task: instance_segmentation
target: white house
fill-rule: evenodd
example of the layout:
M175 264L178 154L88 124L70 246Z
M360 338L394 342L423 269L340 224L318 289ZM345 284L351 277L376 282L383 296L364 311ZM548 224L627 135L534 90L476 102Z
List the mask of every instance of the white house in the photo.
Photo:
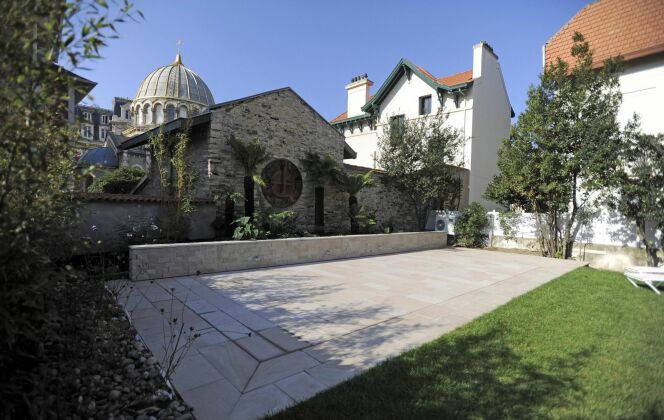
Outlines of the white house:
M593 59L595 67L600 68L606 59L622 55L625 61L625 68L619 79L623 96L623 102L619 112L619 120L623 125L636 112L641 118L641 127L644 132L651 134L664 133L664 0L599 0L584 7L555 34L550 38L543 48L543 64L552 63L559 57L569 63L575 63L570 51L573 43L572 36L576 32L583 34L594 55Z
M461 131L466 140L465 147L460 151L459 164L469 171L466 193L470 202L476 201L488 207L496 206L482 198L488 183L496 172L497 151L502 140L509 135L512 111L497 55L488 43L482 42L473 47L472 69L448 76L438 77L405 59L401 60L373 96L370 91L373 83L366 75L356 77L345 87L348 94L348 109L330 122L345 134L346 141L357 153L356 159L348 159L345 163L377 169L378 141L384 125L389 123L392 118L404 118L410 120L437 113L441 109L448 117L445 123Z

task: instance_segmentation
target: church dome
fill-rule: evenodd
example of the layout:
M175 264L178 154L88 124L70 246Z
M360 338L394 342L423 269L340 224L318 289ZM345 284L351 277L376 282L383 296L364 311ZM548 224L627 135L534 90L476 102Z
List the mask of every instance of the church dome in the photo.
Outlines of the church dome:
M178 118L184 118L196 115L208 111L210 106L214 104L214 100L209 89L203 80L194 72L183 65L179 50L175 59L172 64L155 69L141 82L131 106L132 112L132 120L131 127L123 133L130 132L141 132Z
M175 61L172 64L158 68L145 77L137 90L134 102L147 99L151 100L159 98L170 99L174 99L180 101L195 102L206 108L215 103L213 97L209 89L200 76L182 64L181 55L178 51Z

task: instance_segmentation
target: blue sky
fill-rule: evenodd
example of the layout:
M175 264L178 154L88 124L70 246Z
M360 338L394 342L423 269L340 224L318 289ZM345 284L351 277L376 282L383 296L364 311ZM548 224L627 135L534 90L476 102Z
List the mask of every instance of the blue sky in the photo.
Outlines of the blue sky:
M171 63L177 51L176 41L182 40L183 63L201 76L209 86L217 103L289 85L325 117L330 119L346 109L345 86L353 76L368 72L375 92L402 56L439 77L472 68L472 45L482 40L487 40L498 54L512 105L517 115L524 109L528 86L536 82L541 68L541 46L589 0L455 1L272 1L224 1L202 0L179 1L135 0L136 7L144 13L145 21L124 23L119 26L120 39L111 39L101 61L85 64L91 71L78 71L81 75L99 83L87 102L110 109L113 96L132 97L143 78L157 67Z

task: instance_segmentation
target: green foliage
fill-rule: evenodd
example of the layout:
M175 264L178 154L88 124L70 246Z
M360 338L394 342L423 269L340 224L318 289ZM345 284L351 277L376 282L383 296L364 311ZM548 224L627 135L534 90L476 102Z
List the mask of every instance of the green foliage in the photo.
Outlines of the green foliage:
M336 182L340 172L339 163L328 155L322 157L316 153L308 151L305 156L305 158L300 161L307 175L307 180L314 185L314 221L316 231L321 232L324 230L324 208L325 186L332 183Z
M190 141L188 126L173 136L167 136L161 131L150 137L150 144L158 170L163 199L161 205L159 218L165 237L169 241L178 241L183 240L188 224L187 216L193 213L195 209L192 203L195 186L197 179L194 169L187 160L187 152Z
M49 403L39 391L44 375L35 368L45 346L58 341L52 325L58 313L52 298L55 285L73 277L71 267L58 263L67 256L69 240L68 231L74 213L68 195L68 185L74 185L71 141L77 136L66 125L68 87L74 82L72 76L63 68L54 64L60 55L74 69L86 59L97 58L107 38L115 32L115 24L131 13L131 4L120 3L117 18L109 17L107 4L100 0L83 1L7 0L3 4L0 22L2 33L0 52L0 177L0 308L0 418L36 418L54 415L45 411Z
M361 190L374 184L373 171L369 171L365 173L350 174L344 171L339 173L337 182L340 190L348 194L349 210L349 215L351 227L351 234L359 233L363 228L366 229L368 223L370 227L376 224L375 218L372 220L368 219L363 208L359 206L358 202L357 195Z
M485 209L478 203L474 202L468 207L462 210L454 225L455 240L457 244L468 247L485 247L488 236L486 232L489 226L489 221Z
M513 205L538 214L540 247L543 255L567 258L571 257L579 214L585 212L592 203L592 193L603 187L611 177L620 157L620 128L616 118L622 98L619 89L618 71L621 67L619 59L608 60L600 70L593 69L592 52L581 34L574 33L572 55L577 60L573 67L561 60L547 66L540 76L540 84L529 89L526 109L512 128L510 137L504 141L499 151L497 164L500 172L491 181L485 194L488 198L508 206Z
M363 206L354 205L350 208L349 213L351 220L351 227L354 225L358 227L355 231L351 230L351 233L372 233L375 229L377 225L377 220L375 212L369 211Z
M250 141L252 142L244 143L232 136L229 141L234 157L242 164L246 176L251 176L256 175L256 171L258 166L270 159L270 155L265 145L264 145L257 139Z
M346 172L341 172L338 177L338 185L340 190L348 194L349 196L354 197L363 189L374 185L373 171L369 171L365 173L350 174Z
M273 213L268 215L268 236L275 236L279 238L285 238L295 236L297 229L296 225L298 216L296 211L287 210L281 212Z
M461 132L445 125L446 116L441 113L432 116L385 126L383 134L379 140L379 163L386 171L390 179L401 191L409 202L418 221L424 226L428 210L434 208L457 207L461 189L460 179L452 166L458 164L458 152L464 141Z
M236 227L233 234L233 240L252 240L261 239L265 237L265 231L256 226L255 222L249 216L245 216L236 220L234 223Z
M301 161L308 178L308 181L317 186L323 187L333 182L338 178L340 170L338 162L328 155L322 157L316 153L308 151L305 156Z
M139 168L129 167L123 167L102 175L95 180L88 190L89 192L119 194L127 194L133 189L141 178L145 175L145 171Z
M271 158L266 146L256 139L248 143L244 143L233 136L230 137L229 144L235 158L242 164L245 173L244 180L245 215L253 219L254 213L254 204L255 200L254 193L254 184L265 185L265 183L257 172L258 166L268 161Z
M638 238L644 243L648 265L657 266L659 262L658 251L661 247L657 245L654 237L646 232L646 221L654 221L658 228L664 231L664 135L647 135L640 132L638 118L634 118L625 128L623 139L622 158L611 179L607 194L608 204L629 219L635 221Z
M507 240L512 240L516 239L516 235L518 230L518 227L521 221L521 214L511 211L504 211L499 213L499 224L501 229L503 233L503 237Z

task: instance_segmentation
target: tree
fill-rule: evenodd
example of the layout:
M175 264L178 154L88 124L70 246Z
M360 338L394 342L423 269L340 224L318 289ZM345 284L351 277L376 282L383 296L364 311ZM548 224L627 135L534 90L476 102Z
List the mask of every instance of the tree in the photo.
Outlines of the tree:
M473 201L470 206L462 210L454 226L455 236L457 243L462 246L480 248L486 246L487 238L487 230L489 226L489 222L486 211L479 203Z
M637 237L644 243L648 266L657 266L660 260L657 254L659 248L652 237L646 233L646 221L653 221L660 230L664 231L664 135L647 135L640 132L638 125L638 117L626 125L622 152L620 161L608 190L608 204L626 217L634 221L636 225Z
M61 262L69 249L68 234L73 212L68 188L74 175L72 142L76 135L66 124L68 88L73 85L73 75L57 64L58 58L74 70L85 60L98 58L106 39L115 32L114 24L132 14L129 2L122 5L117 18L109 17L107 3L100 0L41 1L37 0L6 0L3 4L0 20L0 73L3 79L0 85L0 302L0 418L48 417L47 411L39 412L39 399L43 371L35 372L34 367L46 344L58 341L53 332L58 321L53 296L56 285L65 283L75 275L71 267Z
M321 158L317 153L307 152L304 159L300 159L309 180L314 186L314 223L317 231L324 231L324 204L325 186L335 181L339 174L339 164L328 155Z
M396 119L390 124L386 125L379 139L379 164L386 171L388 178L404 195L422 227L426 224L427 211L435 206L442 206L447 202L455 202L455 198L449 195L456 195L457 203L461 189L454 186L460 186L460 181L453 167L457 162L460 148L464 141L462 134L456 129L444 125L446 118L445 114L439 113L433 116L407 121Z
M504 140L498 155L499 174L492 179L485 194L488 198L508 206L516 205L524 210L536 213L538 218L541 250L544 255L566 258L571 258L579 215L587 211L592 204L593 194L605 184L620 155L621 131L616 118L621 99L618 76L621 65L621 58L607 60L599 71L593 68L592 52L581 34L574 33L572 55L576 60L574 68L559 58L555 63L547 65L540 77L540 84L529 89L526 110L521 114L508 139Z
M372 186L374 182L373 177L373 171L369 171L365 173L351 174L344 172L340 173L338 180L338 184L341 190L349 195L348 199L349 209L349 214L352 234L357 234L361 230L358 221L358 217L362 213L358 204L357 194L366 187Z
M88 190L88 192L99 193L122 194L129 194L131 191L146 173L143 169L132 167L122 167L104 174L97 178L92 184Z
M253 219L255 208L255 204L254 187L257 182L261 186L264 182L256 172L259 165L269 160L270 156L265 146L256 139L246 144L238 140L231 136L229 143L236 159L242 164L244 171L244 177L243 181L245 206L245 216Z
M190 141L190 128L186 125L182 130L173 135L167 135L161 130L156 134L150 136L150 144L157 166L162 193L161 216L166 239L175 241L184 239L188 222L185 217L195 211L192 203L195 185L197 180L196 174L187 158L187 151Z

